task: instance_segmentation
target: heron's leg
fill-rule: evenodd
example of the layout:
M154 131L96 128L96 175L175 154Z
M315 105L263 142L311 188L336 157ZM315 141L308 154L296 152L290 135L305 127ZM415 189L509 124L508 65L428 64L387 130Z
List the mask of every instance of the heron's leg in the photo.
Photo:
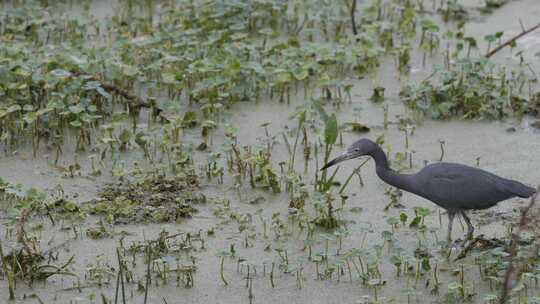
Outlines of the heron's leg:
M471 222L469 217L466 215L465 211L461 211L461 214L466 223L468 227L467 234L467 240L471 240L473 239L474 227Z
M447 210L448 216L448 225L447 238L447 242L450 247L451 242L451 238L453 223L456 212L452 210Z

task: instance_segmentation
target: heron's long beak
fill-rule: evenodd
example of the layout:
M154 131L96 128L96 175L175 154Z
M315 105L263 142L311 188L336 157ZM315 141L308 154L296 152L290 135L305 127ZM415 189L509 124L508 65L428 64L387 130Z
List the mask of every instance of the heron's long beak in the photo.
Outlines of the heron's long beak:
M348 152L346 151L341 155L333 159L323 166L320 170L324 170L339 163L356 157L357 156L353 153Z

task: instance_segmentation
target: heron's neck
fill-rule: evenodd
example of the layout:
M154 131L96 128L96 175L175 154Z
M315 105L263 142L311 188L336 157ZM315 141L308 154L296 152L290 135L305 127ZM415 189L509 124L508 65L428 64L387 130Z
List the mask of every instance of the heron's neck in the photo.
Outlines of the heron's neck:
M400 174L394 171L389 167L388 162L386 155L380 147L376 147L378 148L369 155L374 159L376 166L376 172L379 177L385 182L393 186L404 190L409 191L413 190L411 187L413 186L410 179L410 175L406 174Z

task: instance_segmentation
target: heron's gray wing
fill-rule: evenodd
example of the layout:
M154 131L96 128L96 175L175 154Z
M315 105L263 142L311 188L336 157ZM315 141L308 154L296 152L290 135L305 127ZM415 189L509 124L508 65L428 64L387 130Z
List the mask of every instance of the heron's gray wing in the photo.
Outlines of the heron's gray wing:
M427 167L419 173L419 180L421 191L420 195L447 209L481 209L490 207L500 201L513 196L502 188L503 179L485 171L479 169L461 165L453 164L440 164L439 166Z

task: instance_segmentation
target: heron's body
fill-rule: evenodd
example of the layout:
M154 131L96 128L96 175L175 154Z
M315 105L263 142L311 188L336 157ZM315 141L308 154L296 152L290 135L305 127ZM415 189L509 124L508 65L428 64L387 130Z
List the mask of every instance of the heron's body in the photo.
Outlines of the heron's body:
M534 189L516 181L503 178L481 169L455 163L435 163L425 167L417 173L403 176L407 182L403 185L402 189L418 195L431 201L445 209L461 210L480 209L484 209L489 208L504 200L514 197L529 197L534 193Z
M361 139L353 144L343 155L329 162L323 169L345 160L365 155L371 156L375 161L377 175L388 184L423 197L447 210L449 219L448 236L448 241L450 241L453 219L456 214L461 214L468 226L467 238L472 238L474 228L464 211L473 209L477 210L489 208L504 200L514 197L530 197L535 193L535 189L513 180L503 178L481 169L460 164L452 163L437 163L426 166L418 172L413 174L400 174L390 169L385 154L377 144L367 139Z

